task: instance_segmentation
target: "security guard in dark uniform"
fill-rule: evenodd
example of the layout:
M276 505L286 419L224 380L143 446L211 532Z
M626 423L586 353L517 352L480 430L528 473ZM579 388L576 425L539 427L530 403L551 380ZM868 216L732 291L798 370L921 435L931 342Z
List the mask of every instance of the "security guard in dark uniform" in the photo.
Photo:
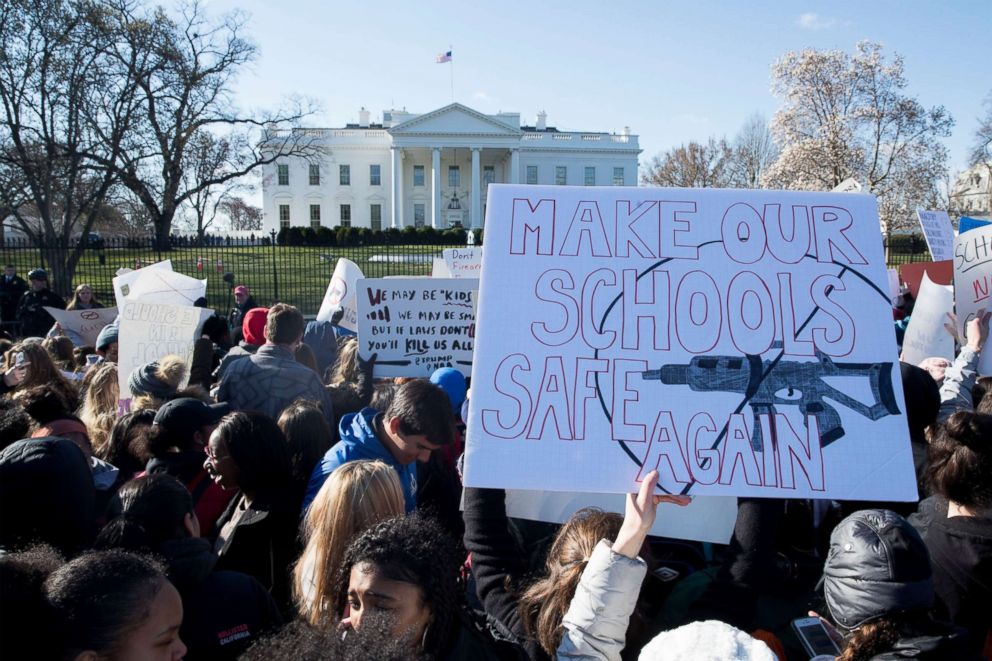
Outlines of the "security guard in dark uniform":
M17 307L16 318L21 324L21 337L44 337L53 325L55 320L43 307L51 307L59 309L65 309L65 301L55 293L48 289L48 274L44 269L38 268L29 272L28 276L31 283L31 289L23 294Z
M0 279L0 321L5 322L14 322L18 303L22 295L29 288L25 280L16 274L16 269L11 263L5 267L3 276Z

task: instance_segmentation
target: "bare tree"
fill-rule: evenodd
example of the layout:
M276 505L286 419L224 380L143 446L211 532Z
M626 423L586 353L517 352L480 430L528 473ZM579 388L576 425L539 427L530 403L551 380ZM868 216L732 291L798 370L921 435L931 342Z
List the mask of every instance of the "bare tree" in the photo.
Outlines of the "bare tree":
M754 113L748 118L731 144L732 154L728 167L729 171L729 184L735 187L754 189L761 187L761 177L777 156L778 150L764 116L759 113Z
M127 148L116 161L107 163L152 214L159 247L167 249L172 222L182 205L211 197L202 195L207 190L227 183L286 156L315 157L318 152L313 137L304 131L274 130L293 126L313 113L314 105L294 99L281 111L251 113L238 110L231 97L237 75L257 57L257 47L243 35L247 18L238 11L213 20L204 13L203 5L195 1L180 6L177 19L170 18L162 9L148 10L134 0L106 0L112 17L101 25L106 34L113 37L120 74L137 84L142 102L142 122L128 137ZM226 143L226 158L201 177L187 175L191 154L206 133ZM137 61L133 53L152 53L149 61Z
M231 143L224 137L218 137L207 131L200 131L190 142L190 147L185 155L183 172L185 189L193 191L181 208L181 217L186 227L196 233L198 242L202 243L205 233L215 225L221 205L233 195L251 188L243 179L227 179L211 185L202 185L202 183L221 178L233 156Z
M917 100L905 94L906 82L902 57L896 54L887 62L878 43L859 42L853 55L840 51L806 50L788 53L772 66L773 91L785 101L773 119L772 132L781 148L779 156L761 177L764 186L806 190L830 190L851 176L878 198L880 216L886 232L915 225L914 208L930 198L946 173L947 151L939 139L948 136L954 121L942 106L925 109Z
M725 140L711 138L704 144L691 141L653 158L642 178L642 184L654 186L695 188L724 187L729 183L729 164L733 154Z
M261 209L253 205L248 204L242 197L232 196L221 203L222 211L228 216L230 229L234 231L260 231L262 228L263 214Z

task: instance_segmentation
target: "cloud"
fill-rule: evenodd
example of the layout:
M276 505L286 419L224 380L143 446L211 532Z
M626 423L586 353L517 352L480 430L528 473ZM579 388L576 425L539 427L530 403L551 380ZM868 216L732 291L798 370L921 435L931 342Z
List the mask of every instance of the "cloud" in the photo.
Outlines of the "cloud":
M803 13L797 21L797 25L803 29L812 30L819 30L828 29L838 24L838 19L821 16L816 13Z

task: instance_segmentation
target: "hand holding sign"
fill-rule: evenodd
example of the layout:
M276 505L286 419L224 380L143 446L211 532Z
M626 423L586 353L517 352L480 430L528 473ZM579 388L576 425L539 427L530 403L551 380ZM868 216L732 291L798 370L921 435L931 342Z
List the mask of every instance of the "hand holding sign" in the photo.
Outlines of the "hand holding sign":
M635 559L640 552L644 542L655 521L658 506L663 502L685 507L691 502L691 498L684 496L662 495L656 493L659 474L656 469L647 474L637 494L628 494L623 524L612 547L613 552Z

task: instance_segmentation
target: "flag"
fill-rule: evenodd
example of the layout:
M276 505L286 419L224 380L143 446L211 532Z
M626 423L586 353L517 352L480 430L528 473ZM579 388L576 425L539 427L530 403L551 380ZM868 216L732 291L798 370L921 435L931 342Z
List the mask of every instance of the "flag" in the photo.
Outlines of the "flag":
M447 52L437 55L435 61L437 63L444 63L452 61L452 51L447 51Z

